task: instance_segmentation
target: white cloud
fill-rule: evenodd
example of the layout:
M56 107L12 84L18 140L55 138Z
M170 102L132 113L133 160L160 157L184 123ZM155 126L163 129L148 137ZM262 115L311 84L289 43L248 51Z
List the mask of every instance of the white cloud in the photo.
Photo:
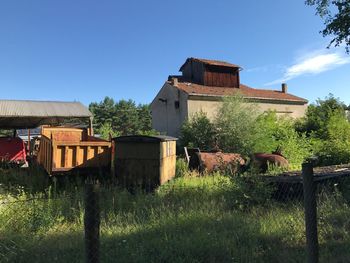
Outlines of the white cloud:
M324 51L315 51L306 56L300 57L296 63L286 68L284 71L282 78L273 81L265 84L266 85L272 85L287 81L303 75L318 74L335 68L341 65L350 63L350 56L339 52L328 53L324 53Z

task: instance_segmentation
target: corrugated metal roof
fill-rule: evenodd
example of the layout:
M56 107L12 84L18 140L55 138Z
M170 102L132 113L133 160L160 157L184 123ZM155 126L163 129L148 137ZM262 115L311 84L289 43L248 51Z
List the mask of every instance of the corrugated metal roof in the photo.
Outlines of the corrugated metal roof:
M79 102L69 102L47 101L40 101L18 100L0 100L0 117L64 117L91 117L92 113L83 105Z
M48 101L15 100L0 100L0 128L34 128L46 124L56 125L61 123L68 119L74 119L89 118L93 116L91 112L83 105L79 102L70 102Z

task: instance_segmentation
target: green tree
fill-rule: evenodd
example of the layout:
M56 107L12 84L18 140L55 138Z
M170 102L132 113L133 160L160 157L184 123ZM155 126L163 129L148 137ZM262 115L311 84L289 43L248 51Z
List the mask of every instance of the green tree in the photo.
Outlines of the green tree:
M139 104L137 108L138 108L138 113L140 125L139 126L140 131L143 132L152 131L152 119L151 115L150 106L149 104Z
M122 135L143 134L153 134L154 132L151 127L151 119L150 108L148 104L141 104L137 105L133 100L122 100L115 102L111 97L105 97L105 99L99 103L95 102L91 103L89 106L90 111L93 113L94 117L95 130L98 133L106 135L106 131Z
M297 125L297 130L301 132L305 132L309 135L313 135L317 138L323 139L327 139L328 135L327 126L331 117L338 114L341 115L346 116L346 111L345 113L346 105L338 99L340 98L336 98L331 94L323 100L318 99L315 104L309 105L305 116Z
M113 128L115 127L121 134L122 135L130 135L135 134L139 131L140 123L138 112L138 110L134 101L130 100L121 100L115 104L116 117L116 121Z
M216 134L214 126L210 121L205 113L201 111L202 112L195 113L189 120L185 121L181 129L180 136L180 141L183 146L193 147L197 147L203 150L210 150L213 148L215 140L215 134Z
M110 123L113 128L115 125L116 118L117 118L115 106L115 101L111 98L107 96L106 96L103 101L99 102L100 103L94 102L90 103L89 108L89 110L93 113L94 117L94 122L96 130L97 133L104 123Z
M233 152L248 155L254 151L254 147L256 143L258 131L257 130L256 120L258 116L258 107L254 104L245 102L242 96L238 96L225 97L223 103L218 112L214 124L217 130L218 134L219 147L226 152Z
M310 143L312 146L314 155L318 156L319 165L330 165L350 162L350 124L346 112L347 106L337 98L336 98L331 94L323 100L318 99L315 104L309 105L305 117L296 125L298 132L306 132L309 138Z
M349 53L350 43L350 0L306 0L306 5L316 6L316 14L324 19L325 28L320 32L325 36L334 36L330 42L328 48L332 45L339 46L344 42L347 53Z
M316 154L319 158L319 165L329 165L345 163L350 163L350 123L344 115L340 113L336 113L331 116L328 122L326 128L328 137L319 144L317 149Z

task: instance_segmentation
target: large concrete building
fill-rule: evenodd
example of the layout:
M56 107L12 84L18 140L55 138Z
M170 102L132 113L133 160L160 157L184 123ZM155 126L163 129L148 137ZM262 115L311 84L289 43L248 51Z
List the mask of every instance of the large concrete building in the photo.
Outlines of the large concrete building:
M151 103L152 119L153 128L158 131L171 136L179 136L181 126L185 120L189 118L195 113L199 111L205 112L210 119L214 118L222 102L223 97L238 94L242 95L248 102L253 102L257 104L261 111L274 110L280 115L287 115L296 118L304 116L308 101L307 100L288 93L287 84L282 84L281 90L275 90L257 89L241 84L239 74L241 70L239 66L225 62L212 60L192 58L188 58L184 64L179 68L183 75L177 76L170 76Z

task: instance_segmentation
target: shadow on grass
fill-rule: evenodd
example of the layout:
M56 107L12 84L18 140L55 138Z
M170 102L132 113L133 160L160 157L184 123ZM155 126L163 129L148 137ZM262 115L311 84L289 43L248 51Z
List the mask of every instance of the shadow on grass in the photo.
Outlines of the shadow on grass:
M126 234L121 234L113 233L113 229L103 232L101 241L102 245L102 262L218 262L302 262L304 255L304 249L300 247L290 247L282 241L281 237L275 236L269 236L261 234L258 223L251 219L247 219L243 214L238 214L233 213L226 214L221 217L206 217L199 214L192 214L169 221L163 220L156 224L148 226L134 232Z
M271 204L267 206L258 206L251 210L241 210L233 208L231 203L244 197L246 191L236 190L228 193L226 188L220 188L205 184L197 185L164 189L158 193L145 195L141 194L131 195L125 191L116 191L112 189L102 190L100 195L102 220L101 229L101 262L305 262L303 227L299 222L303 220L302 207L297 203L294 209L290 203L283 205ZM81 201L82 193L77 193L77 198L52 201L48 209L47 204L33 206L36 218L41 218L47 214L48 220L54 220L55 224L48 226L45 231L43 220L39 220L41 227L31 236L27 220L19 222L24 234L9 231L15 226L14 221L9 222L9 228L0 233L0 262L84 262L84 244L82 224L77 218L82 215ZM338 239L333 235L320 246L321 262L346 262L350 255L348 251L349 242L346 237ZM332 228L346 229L348 216L341 214L343 228L338 228L339 220L329 228L329 233L338 233ZM326 219L326 223L335 218L333 200L327 207L330 215ZM14 215L18 216L15 208L13 213L9 214L9 219L17 219ZM28 213L31 222L33 213ZM29 217L22 211L24 218ZM250 200L247 205L252 206Z
M0 262L16 262L20 263L29 262L43 263L50 262L84 262L84 241L83 232L75 232L71 233L56 233L50 234L44 237L26 236L18 236L6 237L6 239L0 238Z

